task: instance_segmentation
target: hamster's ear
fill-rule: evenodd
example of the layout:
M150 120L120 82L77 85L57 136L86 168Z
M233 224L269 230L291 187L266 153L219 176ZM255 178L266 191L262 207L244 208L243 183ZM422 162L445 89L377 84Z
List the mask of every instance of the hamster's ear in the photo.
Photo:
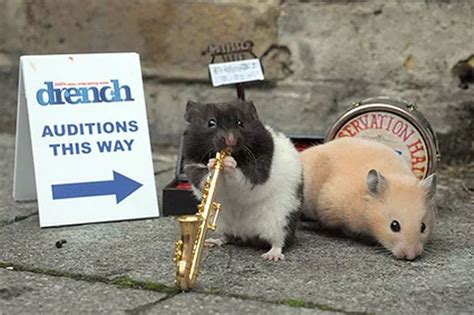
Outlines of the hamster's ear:
M193 118L197 113L199 110L200 104L196 102L189 100L186 106L186 111L184 117L186 122L190 123L193 119Z
M383 193L388 187L388 183L386 179L382 176L382 174L374 169L371 169L368 173L366 182L368 191L371 196L376 197L380 197Z
M258 115L257 110L253 102L254 101L245 101L244 104L246 112L247 113L248 113L250 117L256 120L258 120Z
M437 176L434 172L434 174L432 174L428 177L424 179L419 182L419 186L425 191L427 201L432 201L434 198L436 192L437 182Z

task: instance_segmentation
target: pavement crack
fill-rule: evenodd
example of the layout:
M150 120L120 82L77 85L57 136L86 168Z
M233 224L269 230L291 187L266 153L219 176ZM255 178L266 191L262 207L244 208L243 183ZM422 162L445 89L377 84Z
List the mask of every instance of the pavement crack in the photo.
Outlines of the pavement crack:
M27 215L21 215L15 216L15 217L12 223L17 222L19 222L29 218L33 216L39 214L36 212L32 212L34 213L31 213Z
M245 300L265 303L272 304L285 305L296 308L301 308L318 309L322 311L338 313L345 314L370 314L366 312L360 312L349 311L339 308L324 304L301 300L302 299L294 299L274 300L256 296L251 296L243 294L225 292L216 288L212 289L198 290L193 290L193 292L198 294L213 295L225 297L236 298L241 300Z
M6 269L18 272L28 272L50 276L67 278L79 281L83 281L93 283L101 283L116 286L120 288L124 288L159 292L169 295L177 294L179 291L177 288L154 282L135 280L126 276L119 277L114 279L110 279L103 276L82 274L48 269L38 268L0 261L0 269Z
M2 227L10 225L27 219L33 216L39 214L36 212L31 213L26 215L19 215L15 216L12 220L6 220L0 221L0 227Z

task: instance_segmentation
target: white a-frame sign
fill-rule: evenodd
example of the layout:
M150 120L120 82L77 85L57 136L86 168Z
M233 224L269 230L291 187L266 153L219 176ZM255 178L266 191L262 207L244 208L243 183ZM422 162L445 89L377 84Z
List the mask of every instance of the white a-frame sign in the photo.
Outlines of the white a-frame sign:
M156 192L139 56L135 53L114 53L110 54L94 54L23 56L20 63L16 146L13 195L16 201L38 199L40 227L154 217L159 215Z

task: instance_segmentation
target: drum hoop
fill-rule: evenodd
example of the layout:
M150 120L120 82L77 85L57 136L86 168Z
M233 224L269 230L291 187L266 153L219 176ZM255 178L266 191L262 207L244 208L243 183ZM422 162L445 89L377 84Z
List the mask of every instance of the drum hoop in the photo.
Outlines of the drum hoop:
M428 121L415 107L404 100L385 97L377 97L363 100L352 107L342 114L330 128L325 138L325 143L333 139L334 139L341 127L351 119L356 116L369 112L376 111L388 112L394 114L403 118L410 122L421 135L427 146L427 152L429 156L427 170L425 177L426 177L433 173L440 158L437 138ZM412 110L404 108L409 108L413 106Z

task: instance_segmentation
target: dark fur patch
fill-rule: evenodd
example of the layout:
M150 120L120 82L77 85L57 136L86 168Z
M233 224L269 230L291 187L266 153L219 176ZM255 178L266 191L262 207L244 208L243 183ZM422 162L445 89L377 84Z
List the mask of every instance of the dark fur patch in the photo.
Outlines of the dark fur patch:
M199 186L203 180L208 174L208 169L206 168L193 165L185 165L184 170L184 172L188 178L192 185L196 186L194 187L199 187Z
M266 134L256 138L249 147L251 154L244 151L239 152L233 157L236 159L237 163L245 177L254 185L264 184L269 179L273 157L274 147L273 139L268 131L264 130Z
M226 238L227 238L229 243L232 244L239 246L250 246L256 248L266 250L270 250L271 246L270 242L262 238L258 237L249 238L243 239L242 237L234 235L226 234Z

